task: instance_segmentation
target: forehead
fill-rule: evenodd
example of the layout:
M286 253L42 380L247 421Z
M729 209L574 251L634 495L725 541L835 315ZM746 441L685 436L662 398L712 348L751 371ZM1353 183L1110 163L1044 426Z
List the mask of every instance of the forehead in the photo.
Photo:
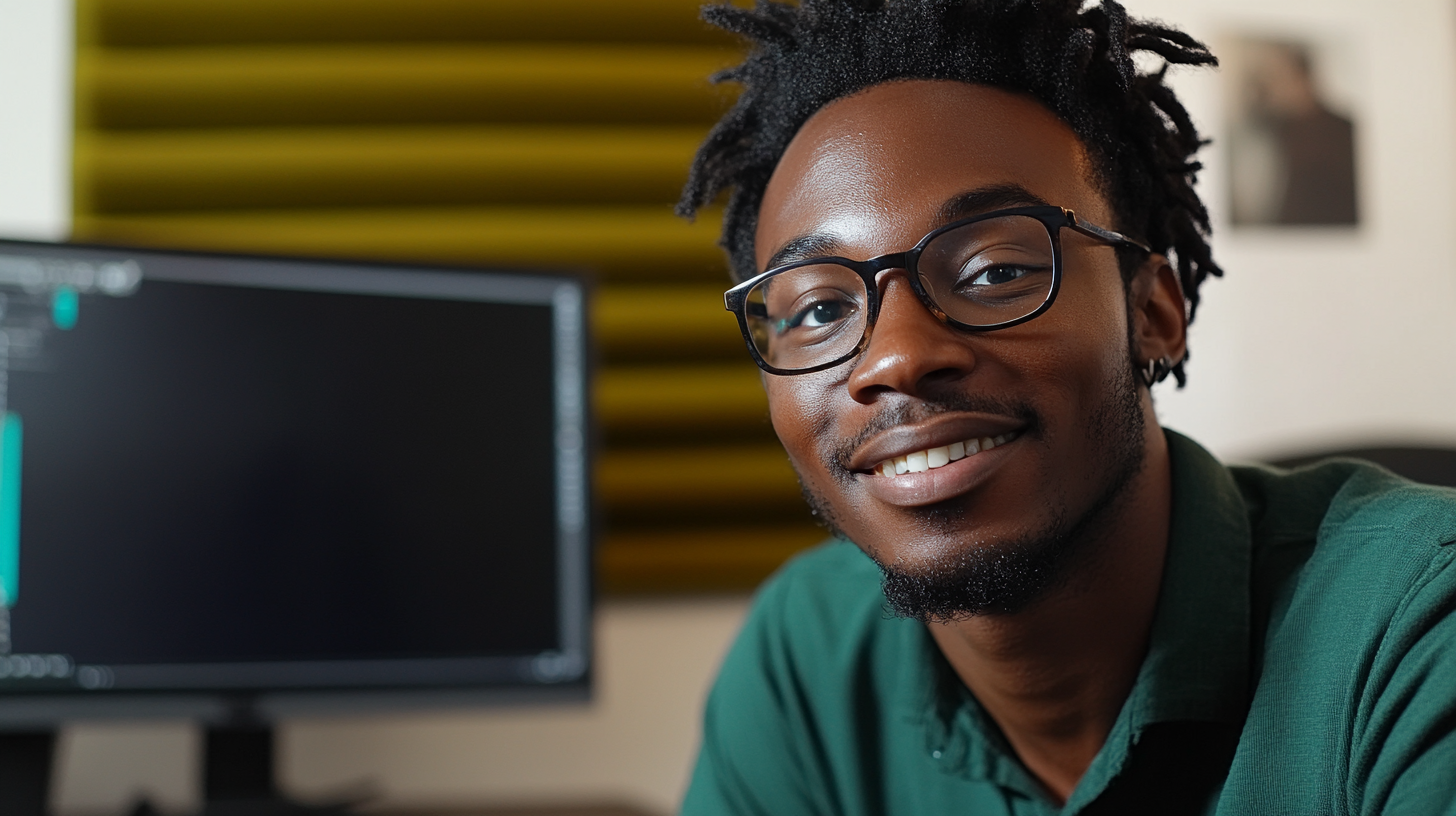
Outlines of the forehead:
M788 146L765 189L754 242L759 270L787 243L810 236L832 253L861 258L903 250L946 219L945 205L968 193L991 188L1023 188L1035 200L1073 209L1092 222L1107 224L1112 220L1105 200L1093 183L1094 172L1082 142L1052 112L1031 98L991 87L950 81L915 80L881 84L827 105L808 120Z

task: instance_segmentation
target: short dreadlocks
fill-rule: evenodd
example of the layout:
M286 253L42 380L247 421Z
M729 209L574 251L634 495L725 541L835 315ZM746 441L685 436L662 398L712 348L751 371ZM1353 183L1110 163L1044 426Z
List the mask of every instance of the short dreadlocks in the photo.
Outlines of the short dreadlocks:
M717 4L703 9L704 20L749 39L752 49L744 64L717 74L713 80L739 82L744 88L735 106L712 130L696 156L677 211L688 218L731 186L721 240L737 280L754 275L753 243L763 191L782 153L803 123L826 104L877 84L898 79L943 79L988 85L1028 94L1057 114L1087 146L1120 230L1135 235L1176 263L1190 321L1199 302L1199 286L1207 276L1223 274L1210 255L1208 212L1192 186L1201 164L1191 158L1204 142L1164 78L1169 65L1217 65L1205 46L1182 32L1155 22L1131 19L1115 0L1083 9L1084 0L801 0L797 6L778 0L758 0L752 9ZM1162 57L1161 70L1139 73L1132 56L1141 50ZM1186 380L1181 361L1173 371L1181 386Z

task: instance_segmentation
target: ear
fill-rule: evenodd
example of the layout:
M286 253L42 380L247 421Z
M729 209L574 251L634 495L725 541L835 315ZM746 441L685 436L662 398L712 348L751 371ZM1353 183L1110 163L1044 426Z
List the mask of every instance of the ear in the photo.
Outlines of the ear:
M1174 365L1182 361L1186 354L1187 315L1184 297L1177 273L1163 254L1153 254L1146 259L1135 274L1130 286L1134 364L1140 367L1151 359L1168 358Z

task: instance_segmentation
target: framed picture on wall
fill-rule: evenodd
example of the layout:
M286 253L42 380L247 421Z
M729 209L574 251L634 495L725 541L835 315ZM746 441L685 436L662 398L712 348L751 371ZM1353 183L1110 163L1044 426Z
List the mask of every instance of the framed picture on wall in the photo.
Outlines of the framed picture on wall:
M1358 135L1350 50L1345 44L1331 38L1290 38L1236 33L1223 39L1220 55L1229 127L1227 142L1232 224L1239 226L1356 226L1360 219L1356 141Z

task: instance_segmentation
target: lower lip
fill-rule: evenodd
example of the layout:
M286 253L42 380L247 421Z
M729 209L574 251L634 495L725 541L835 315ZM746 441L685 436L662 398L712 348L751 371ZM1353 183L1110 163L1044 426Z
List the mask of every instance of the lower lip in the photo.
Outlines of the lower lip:
M858 475L859 482L874 498L891 505L909 507L929 505L950 499L968 492L976 487L1013 452L1006 450L1020 441L1020 436L1003 444L931 470L888 477L875 473Z

